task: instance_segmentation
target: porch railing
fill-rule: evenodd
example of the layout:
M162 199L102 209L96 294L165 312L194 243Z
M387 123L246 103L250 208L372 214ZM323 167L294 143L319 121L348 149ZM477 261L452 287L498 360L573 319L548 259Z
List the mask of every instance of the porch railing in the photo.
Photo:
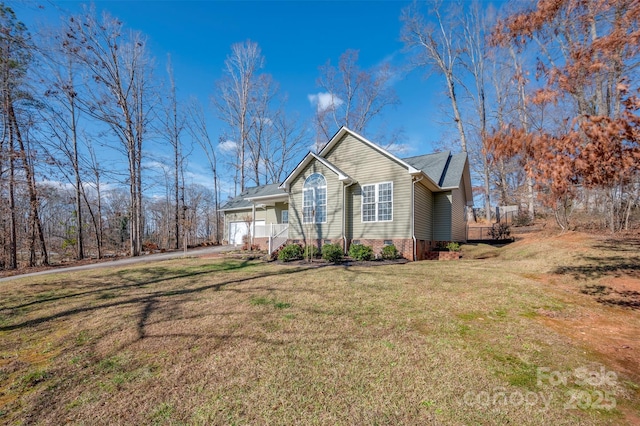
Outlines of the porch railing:
M283 224L271 223L273 224L261 225L255 225L254 236L256 238L262 238L275 236L283 231L288 229L288 224Z
M270 254L277 250L285 244L288 239L288 224L281 224L283 225L278 224L279 229L276 233L269 237L268 252ZM278 229L277 227L273 229Z

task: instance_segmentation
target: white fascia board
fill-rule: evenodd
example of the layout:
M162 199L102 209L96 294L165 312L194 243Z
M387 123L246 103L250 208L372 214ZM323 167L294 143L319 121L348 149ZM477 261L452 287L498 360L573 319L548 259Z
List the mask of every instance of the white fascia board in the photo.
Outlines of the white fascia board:
M334 165L323 158L319 155L309 152L292 172L287 177L279 187L281 189L288 191L290 183L313 159L317 160L319 162L337 175L339 180L348 184L354 180L339 169Z
M279 187L279 189L283 189L283 190L288 192L290 183L300 172L305 167L307 166L311 159L313 154L310 151L300 162L295 168L287 177Z
M219 210L223 212L232 211L238 211L247 210L251 210L252 207L250 206L246 206L248 207L240 207L224 209L223 208L219 209Z
M280 199L288 199L288 194L283 192L282 194L274 194L262 196L249 197L245 198L247 200L252 202L257 201L276 201Z

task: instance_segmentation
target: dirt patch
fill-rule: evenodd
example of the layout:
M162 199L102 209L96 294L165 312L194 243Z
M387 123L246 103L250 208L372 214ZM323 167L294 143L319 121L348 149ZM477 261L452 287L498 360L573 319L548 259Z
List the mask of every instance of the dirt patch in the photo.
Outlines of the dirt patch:
M566 336L582 346L595 351L611 367L640 384L640 279L637 275L640 265L637 254L638 238L613 238L609 235L590 235L578 232L569 232L554 236L532 235L510 246L516 248L536 244L546 245L550 248L561 247L562 256L550 273L525 273L521 275L539 282L565 302L571 309L554 310L541 308L537 310L540 322L562 335Z

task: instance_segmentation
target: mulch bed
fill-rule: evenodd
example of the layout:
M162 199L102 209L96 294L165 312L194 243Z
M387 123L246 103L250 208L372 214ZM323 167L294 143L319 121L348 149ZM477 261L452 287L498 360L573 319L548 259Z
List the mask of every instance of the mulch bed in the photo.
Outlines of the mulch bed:
M294 266L325 267L330 266L341 267L360 266L369 267L399 264L405 264L409 262L408 260L403 258L391 260L358 261L347 258L340 262L335 263L327 261L323 259L315 259L311 262L304 260L299 260L284 262L279 260L275 260L274 263L284 265Z

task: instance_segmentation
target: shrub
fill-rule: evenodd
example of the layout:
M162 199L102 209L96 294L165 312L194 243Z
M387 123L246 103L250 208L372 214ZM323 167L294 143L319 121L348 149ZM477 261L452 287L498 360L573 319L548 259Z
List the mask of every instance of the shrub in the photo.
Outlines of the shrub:
M533 223L533 219L531 215L526 211L522 210L518 212L518 214L513 217L512 222L513 226L517 227L522 226L528 226L532 224Z
M447 249L451 252L456 252L460 251L460 244L456 242L450 242L446 245L446 249Z
M359 244L352 244L349 249L349 256L354 259L360 261L366 261L374 259L374 255L372 247Z
M506 224L502 223L495 223L489 231L491 238L495 240L504 240L510 238L510 226Z
M383 247L382 252L382 258L385 259L390 260L400 258L399 253L396 247L392 244L393 245L388 245Z
M289 261L300 259L303 257L303 251L301 246L297 244L288 244L279 251L278 256L278 260L286 262Z
M303 255L305 259L314 258L319 257L320 253L318 249L315 245L306 245L304 249Z
M322 258L330 262L336 263L342 260L344 255L343 250L341 246L337 244L326 244L322 246Z

